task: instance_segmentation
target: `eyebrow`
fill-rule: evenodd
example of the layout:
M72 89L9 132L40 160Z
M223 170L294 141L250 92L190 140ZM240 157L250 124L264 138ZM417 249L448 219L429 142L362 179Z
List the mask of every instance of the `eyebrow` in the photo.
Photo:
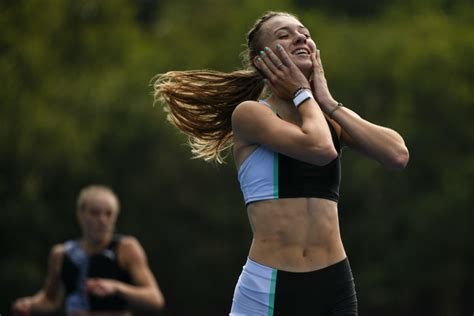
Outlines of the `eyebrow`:
M287 31L291 30L291 27L286 26L282 26L284 27L281 27L274 31L274 33L276 33L282 30L287 30ZM298 25L297 28L300 29L301 29L309 31L307 28L302 25Z

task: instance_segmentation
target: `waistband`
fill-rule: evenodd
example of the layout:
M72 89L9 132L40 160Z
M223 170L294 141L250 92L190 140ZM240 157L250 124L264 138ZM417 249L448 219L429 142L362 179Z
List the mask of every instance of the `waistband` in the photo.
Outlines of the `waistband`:
M279 277L285 277L285 279L294 280L294 282L324 282L339 279L343 275L347 274L352 280L352 273L348 259L347 257L336 263L326 267L312 271L306 272L294 272L276 269L254 261L248 257L244 269L248 272L263 277L270 275L275 272L277 272Z

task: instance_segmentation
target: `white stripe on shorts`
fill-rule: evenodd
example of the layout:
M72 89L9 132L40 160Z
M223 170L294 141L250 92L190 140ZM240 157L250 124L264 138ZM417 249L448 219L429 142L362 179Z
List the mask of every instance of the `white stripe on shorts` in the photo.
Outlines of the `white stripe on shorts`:
M235 288L232 306L230 316L241 316L245 315L260 316L272 316L274 309L274 302L276 278L277 270L255 262L248 258Z

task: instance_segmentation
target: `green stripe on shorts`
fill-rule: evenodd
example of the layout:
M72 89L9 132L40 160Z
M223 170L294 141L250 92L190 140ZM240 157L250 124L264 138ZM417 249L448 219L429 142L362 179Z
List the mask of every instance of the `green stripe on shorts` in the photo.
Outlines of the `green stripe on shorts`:
M273 166L273 197L278 199L279 195L279 155L278 153L274 153Z
M277 273L277 269L273 269L271 279L270 289L269 298L269 303L268 316L273 316L274 312L274 311L275 292Z

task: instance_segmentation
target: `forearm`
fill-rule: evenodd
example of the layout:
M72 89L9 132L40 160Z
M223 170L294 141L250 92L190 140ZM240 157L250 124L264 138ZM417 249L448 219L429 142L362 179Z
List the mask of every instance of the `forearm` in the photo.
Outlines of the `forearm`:
M322 111L317 103L314 99L309 99L298 107L301 118L301 128L304 133L309 135L320 142L322 147L327 146L333 146L330 129L329 128L326 120Z
M160 310L164 307L165 303L164 297L162 296L161 292L154 287L146 287L138 286L122 283L120 283L117 288L117 294L126 300L132 305L142 308Z
M312 162L319 165L324 165L334 160L338 153L335 149L330 130L328 124L322 111L314 99L309 99L304 104L300 105L298 109L301 117L301 130L308 136L310 146L314 149L316 160Z
M373 124L363 119L354 112L342 106L335 101L329 91L322 66L319 49L313 59L314 71L313 88L314 94L322 110L328 117L336 122L341 128L341 138L348 146L360 151L370 158L375 160L387 167L395 169L403 169L408 162L408 152L403 139L397 132L387 128Z
M29 298L26 298L29 300L30 308L31 312L35 314L47 314L52 313L58 310L59 306L60 305L58 301L50 298L42 291L40 291L35 295Z
M333 103L333 107L327 106L325 109L328 114L332 113L332 118L341 126L343 133L347 134L350 143L348 145L358 150L387 167L394 169L403 169L408 162L409 153L402 137L394 130L371 123L363 119L352 111L345 107L335 110Z

